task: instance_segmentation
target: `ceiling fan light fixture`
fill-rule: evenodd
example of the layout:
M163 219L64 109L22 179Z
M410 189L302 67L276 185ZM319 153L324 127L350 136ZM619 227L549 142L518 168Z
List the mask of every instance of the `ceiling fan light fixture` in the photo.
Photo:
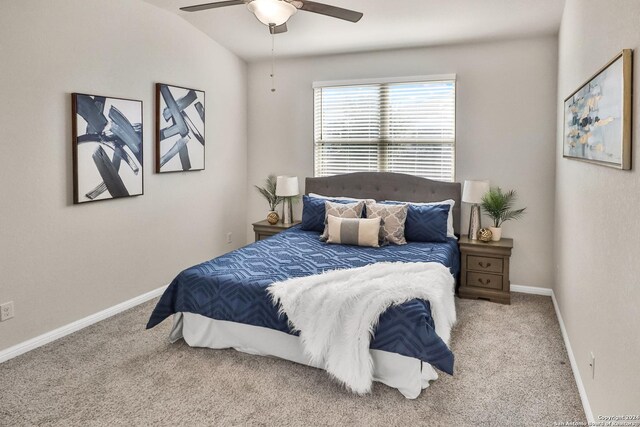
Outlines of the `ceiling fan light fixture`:
M284 24L292 15L296 13L298 9L287 1L281 0L252 0L247 5L248 9L254 14L259 21L268 26L273 25L278 26Z

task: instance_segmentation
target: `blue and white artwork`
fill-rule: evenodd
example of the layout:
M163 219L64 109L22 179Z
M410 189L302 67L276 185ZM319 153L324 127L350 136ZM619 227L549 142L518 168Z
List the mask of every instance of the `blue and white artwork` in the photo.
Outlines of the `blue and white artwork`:
M205 93L202 91L163 84L157 84L157 141L156 168L158 173L169 172L203 170L205 166Z
M628 150L625 145L625 119L624 115L625 101L624 55L620 55L617 59L613 61L584 85L565 100L564 105L564 143L563 152L565 157L575 158L614 167L621 168L627 163Z
M139 195L143 194L143 146L142 101L72 93L73 115L74 192L74 203L78 204L93 201Z

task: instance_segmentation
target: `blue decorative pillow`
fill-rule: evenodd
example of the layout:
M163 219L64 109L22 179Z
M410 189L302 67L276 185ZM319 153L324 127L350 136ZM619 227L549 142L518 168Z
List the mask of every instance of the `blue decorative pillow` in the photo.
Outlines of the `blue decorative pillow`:
M405 224L405 237L407 241L422 242L432 242L441 243L447 241L447 224L450 207L448 204L436 205L422 205L408 203L409 207ZM384 204L398 204L397 202L393 202L385 201Z
M307 195L303 195L303 207L301 227L302 230L323 232L325 228L325 220L326 214L325 205L325 201L329 201L343 204L352 203L354 200L342 200L311 197Z
M425 242L447 242L447 223L450 207L449 205L417 205L409 204L407 219L405 225L405 236L408 241Z
M420 203L408 202L388 201L384 201L393 204L398 204L407 203L413 205L449 205L449 211L447 227L447 237L452 238L457 240L457 236L455 234L453 216L453 208L455 205L455 201L451 199L438 202L430 202Z

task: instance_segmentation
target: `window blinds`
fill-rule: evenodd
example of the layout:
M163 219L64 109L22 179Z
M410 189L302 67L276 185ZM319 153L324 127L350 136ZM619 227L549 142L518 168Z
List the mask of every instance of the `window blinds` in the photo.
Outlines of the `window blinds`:
M455 172L455 80L438 80L395 83L371 83L356 85L324 86L314 88L314 118L315 176L324 176L361 171L385 171L405 173L442 181L453 181Z

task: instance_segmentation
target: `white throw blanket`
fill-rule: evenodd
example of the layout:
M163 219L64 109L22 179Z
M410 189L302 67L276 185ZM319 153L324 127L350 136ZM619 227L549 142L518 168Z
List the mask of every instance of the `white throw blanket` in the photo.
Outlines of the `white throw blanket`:
M456 320L454 297L454 280L447 267L437 263L396 263L382 262L358 268L331 271L311 276L291 279L273 284L267 289L275 304L280 304L279 311L287 315L292 327L298 331L305 351L314 363L323 364L326 370L355 393L363 394L371 391L373 364L369 351L370 342L380 317L390 306L404 303L413 299L424 299L430 302L436 332L448 346L451 329Z

